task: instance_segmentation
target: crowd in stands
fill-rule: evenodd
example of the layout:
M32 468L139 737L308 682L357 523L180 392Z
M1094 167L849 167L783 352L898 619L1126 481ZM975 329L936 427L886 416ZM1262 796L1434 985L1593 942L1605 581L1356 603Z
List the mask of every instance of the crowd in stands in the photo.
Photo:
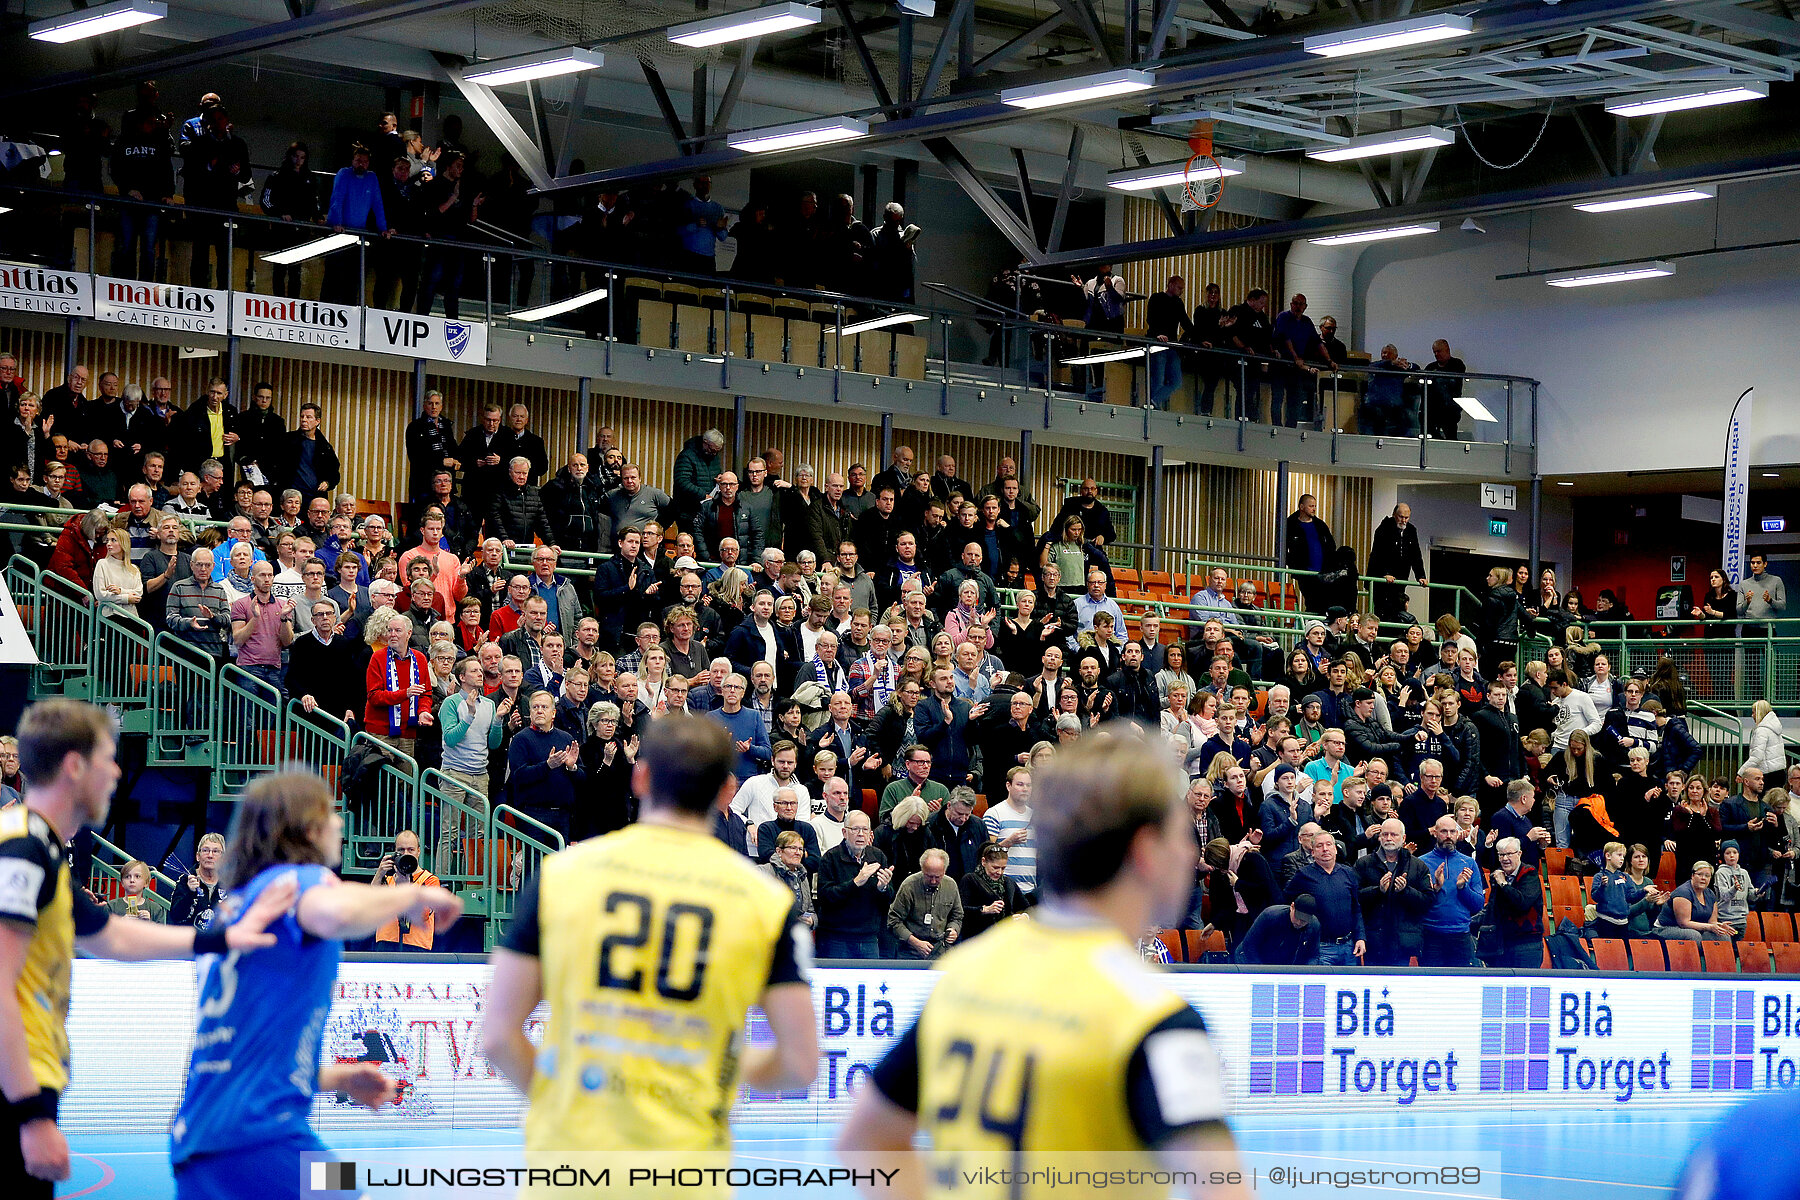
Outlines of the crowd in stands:
M226 222L198 210L233 211L247 201L294 229L241 226L237 236L266 250L318 236L307 225L375 234L369 260L376 306L428 313L441 298L446 316L457 317L465 279L480 278L481 262L464 248L426 243L457 242L518 249L535 245L567 258L708 276L718 274L721 244L734 243L729 275L742 282L825 289L902 303L912 300L918 226L907 222L903 206L889 202L874 229L858 217L853 197L802 191L789 204L754 195L734 219L714 197L708 176L559 199L543 214L524 173L509 155L485 170L456 113L445 117L434 143L385 112L347 150L342 165L327 175L306 141L291 142L278 165L256 178L248 149L219 93L207 92L186 120L166 110L157 84L145 80L115 128L96 114L94 95L79 96L60 130L66 188L86 194L102 194L109 180L120 196L158 206L179 199L185 209L123 206L110 272L124 278L154 279L170 215L180 212L191 247L190 283L198 287L226 284ZM329 258L321 299L355 304L360 280L355 254ZM531 257L500 255L497 276L521 300L532 295L537 265ZM557 263L550 289L556 299L601 283L576 263ZM299 297L300 266L274 266L274 292Z
M288 431L263 383L240 410L217 380L185 411L170 405L166 379L143 388L79 367L40 399L1 357L12 504L53 508L12 547L121 612L242 670L273 696L359 729L447 778L477 810L502 799L571 839L595 836L635 820L630 771L644 726L673 710L709 714L733 734L741 786L716 832L796 889L830 957L929 956L1033 902L1031 773L1063 745L1096 736L1141 738L1183 758L1203 861L1189 927L1218 930L1241 961L1469 964L1537 965L1545 936L1542 872L1547 851L1592 874L1589 931L1689 939L1727 938L1753 906L1796 908L1794 787L1777 716L1761 701L1749 759L1729 777L1705 778L1674 661L1621 679L1595 638L1631 616L1609 591L1590 608L1549 571L1495 568L1471 621L1415 619L1406 588L1425 579L1419 533L1403 503L1373 533L1369 611L1358 611L1357 564L1305 495L1286 521L1287 560L1299 569L1300 613L1263 609L1258 585L1216 567L1189 598L1189 626L1122 609L1111 556L1119 536L1093 478L1053 510L1040 507L1009 457L979 486L947 454L926 465L904 444L883 467L792 464L773 446L733 469L717 429L688 439L668 480L649 481L609 428L554 470L525 405L486 405L472 429L452 428L434 391L405 433L410 498L395 528L344 493L314 405ZM1759 555L1737 590L1699 605L1741 624L1780 615L1786 597ZM422 840L441 859L457 836L447 820L409 836L415 874ZM1655 883L1666 852L1679 887ZM1550 648L1520 662L1528 636Z

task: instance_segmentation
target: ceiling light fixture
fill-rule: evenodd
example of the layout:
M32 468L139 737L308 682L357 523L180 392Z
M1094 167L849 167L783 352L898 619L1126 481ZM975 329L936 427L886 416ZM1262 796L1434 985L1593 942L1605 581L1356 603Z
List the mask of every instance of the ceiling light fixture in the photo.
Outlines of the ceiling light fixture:
M1133 69L1120 69L1101 73L1006 89L1000 92L1001 103L1024 109L1039 109L1100 99L1149 89L1154 84L1154 73Z
M1209 181L1243 174L1246 168L1242 159L1225 158L1216 160L1217 166L1202 166L1190 173L1186 162L1168 162L1109 173L1106 186L1121 191L1145 191L1163 187L1180 186L1191 181Z
M1307 150L1307 157L1323 162L1337 162L1453 145L1456 139L1455 131L1441 127L1430 126L1403 129L1371 134L1351 139L1340 145L1319 147Z
M733 148L753 153L769 152L848 141L867 136L870 128L866 122L845 116L832 116L812 120L739 132L728 136L727 141Z
M717 16L675 26L668 30L667 38L672 43L699 48L785 32L818 24L823 20L820 9L799 3L781 3Z
M602 53L575 47L564 47L555 49L493 60L463 68L462 77L466 82L480 83L492 87L565 75L601 67L605 61Z
M1674 264L1661 260L1650 261L1593 268L1547 277L1545 281L1552 287L1574 288L1632 281L1674 275Z
M357 235L345 232L331 234L289 248L261 256L264 262L279 265L290 265L316 258L355 244L360 240Z
M1304 39L1302 48L1308 53L1325 57L1338 57L1375 52L1465 37L1472 33L1472 18L1452 13L1437 13L1403 20L1315 35Z
M1575 482L1565 480L1563 481L1557 481L1557 486L1564 487L1573 487Z
M532 308L517 310L507 314L508 318L517 321L542 321L595 303L605 298L608 294L607 288L597 288L562 300Z
M1716 197L1716 187L1712 185L1699 185L1673 191L1654 193L1609 200L1578 203L1572 206L1577 210L1589 213L1608 213L1712 199Z
M935 15L935 0L897 0L896 7L901 11L912 16L929 18Z
M1605 106L1605 111L1612 115L1628 117L1653 115L1768 98L1769 84L1759 81L1717 85L1709 87L1693 87L1657 96L1635 99L1621 99Z
M1780 476L1779 472L1773 471L1765 471L1760 473L1762 478L1779 478Z
M1141 358L1147 353L1151 354L1161 352L1169 348L1163 345L1146 346L1092 354L1062 359L1062 364L1068 366L1085 366Z
M28 27L31 39L62 44L110 33L163 19L167 14L167 5L160 0L120 0L116 3L82 9L60 16L34 22Z
M1309 239L1314 245L1347 245L1395 239L1437 233L1441 227L1439 221L1430 221L1331 235Z
M1479 398L1471 396L1456 396L1453 401L1474 420L1480 422L1497 423L1500 419L1492 413Z
M928 315L922 314L900 312L861 321L842 327L841 334L847 336L882 328L925 321L929 319Z

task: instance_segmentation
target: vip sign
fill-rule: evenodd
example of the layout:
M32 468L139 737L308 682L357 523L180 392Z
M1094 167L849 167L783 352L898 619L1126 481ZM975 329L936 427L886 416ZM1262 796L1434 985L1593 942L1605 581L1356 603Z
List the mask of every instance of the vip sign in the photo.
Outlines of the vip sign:
M360 339L360 313L356 307L238 292L234 294L231 318L231 332L236 335L313 346L342 349L356 349Z
M364 347L370 351L450 362L487 365L488 329L485 324L370 308L364 311Z
M228 295L225 291L120 279L98 275L95 279L94 316L100 320L140 327L201 334L223 334L227 333Z
M93 312L92 280L87 274L20 264L0 264L0 309L67 316L91 316Z

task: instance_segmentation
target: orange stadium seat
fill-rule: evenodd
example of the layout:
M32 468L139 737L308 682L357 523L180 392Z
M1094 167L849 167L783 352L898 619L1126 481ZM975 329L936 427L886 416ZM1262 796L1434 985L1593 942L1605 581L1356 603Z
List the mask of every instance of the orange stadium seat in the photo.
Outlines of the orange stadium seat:
M1782 974L1800 975L1800 943L1790 942L1770 943L1776 972Z
M1180 963L1189 961L1185 956L1182 931L1176 930L1163 930L1157 936L1168 949L1171 961Z
M1702 969L1701 943L1684 940L1667 941L1664 945L1667 956L1669 970L1678 972L1699 973ZM1703 944L1723 946L1729 953L1729 944L1708 942Z
M1796 942L1797 941L1793 916L1786 912L1761 912L1763 939L1772 943Z
M1572 851L1567 848L1545 847L1543 851L1545 866L1547 875L1564 875L1569 874L1568 866L1572 858Z
M1771 974L1771 956L1768 944L1760 941L1740 940L1737 946L1741 973Z
M1735 973L1738 969L1732 946L1728 942L1705 941L1698 944L1705 969L1708 973Z
M1594 939L1590 946L1598 968L1605 971L1629 971L1630 965L1625 943L1617 939Z
M1662 972L1668 969L1664 951L1664 943L1658 939L1630 939L1628 943L1631 956L1633 970L1641 972Z
M1771 941L1776 939L1764 935L1762 924L1762 914L1755 911L1747 912L1744 937L1753 941Z

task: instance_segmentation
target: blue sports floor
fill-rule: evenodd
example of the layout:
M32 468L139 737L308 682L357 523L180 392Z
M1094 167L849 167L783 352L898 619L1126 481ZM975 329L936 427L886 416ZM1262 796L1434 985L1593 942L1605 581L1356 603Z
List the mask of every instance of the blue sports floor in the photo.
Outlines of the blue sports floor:
M1668 1196L1690 1146L1718 1120L1718 1110L1693 1114L1674 1111L1604 1112L1527 1112L1396 1115L1390 1118L1310 1116L1290 1118L1246 1117L1232 1122L1248 1164L1266 1170L1277 1164L1305 1170L1392 1166L1394 1152L1416 1157L1424 1150L1497 1153L1503 1157L1499 1194L1511 1200L1564 1200L1575 1194L1646 1198ZM58 1197L97 1197L103 1200L173 1200L165 1138L89 1136L72 1139L75 1172ZM829 1162L833 1127L816 1125L756 1125L738 1129L738 1160L744 1166ZM396 1140L390 1130L379 1136L327 1138L335 1150L346 1151L367 1147L428 1151L436 1146L502 1150L520 1143L514 1130L422 1131L416 1140ZM1409 1192L1396 1189L1386 1194L1454 1196L1453 1190Z

